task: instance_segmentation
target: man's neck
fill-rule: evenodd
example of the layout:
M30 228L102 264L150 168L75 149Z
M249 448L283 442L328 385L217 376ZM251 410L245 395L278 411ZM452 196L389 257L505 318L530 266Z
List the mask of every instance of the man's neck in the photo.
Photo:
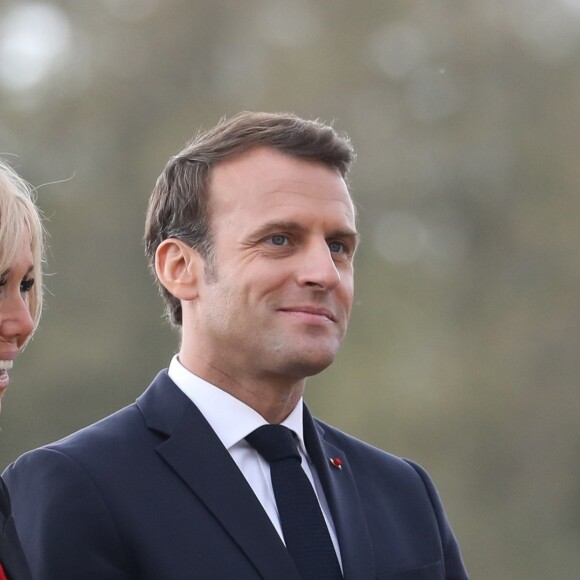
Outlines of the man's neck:
M283 421L294 409L303 395L306 379L297 380L293 378L266 375L262 376L245 376L239 372L235 376L214 365L185 353L182 348L179 354L179 361L189 371L241 401L253 409L271 424L277 424Z

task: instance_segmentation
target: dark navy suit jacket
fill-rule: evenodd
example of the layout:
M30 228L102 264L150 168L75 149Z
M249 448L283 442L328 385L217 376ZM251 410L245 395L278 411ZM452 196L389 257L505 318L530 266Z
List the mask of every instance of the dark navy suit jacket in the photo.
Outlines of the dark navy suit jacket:
M277 532L238 467L199 411L163 371L136 403L56 443L25 454L6 470L5 479L12 495L13 511L25 552L36 580L259 580L299 580L299 576ZM419 466L380 451L312 418L305 408L305 440L324 489L338 536L346 580L410 580L467 579L457 545L431 480ZM332 466L328 458L341 458L342 470Z
M0 478L0 563L8 580L30 580L31 578L29 569L19 541L11 512L11 502L4 482Z

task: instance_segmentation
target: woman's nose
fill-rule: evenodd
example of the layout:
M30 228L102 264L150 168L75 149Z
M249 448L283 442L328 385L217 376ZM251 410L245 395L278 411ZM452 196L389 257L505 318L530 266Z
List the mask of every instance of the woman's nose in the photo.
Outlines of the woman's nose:
M7 340L16 340L19 346L23 344L33 331L35 325L29 308L28 301L19 293L12 297L3 296L0 300L0 336Z

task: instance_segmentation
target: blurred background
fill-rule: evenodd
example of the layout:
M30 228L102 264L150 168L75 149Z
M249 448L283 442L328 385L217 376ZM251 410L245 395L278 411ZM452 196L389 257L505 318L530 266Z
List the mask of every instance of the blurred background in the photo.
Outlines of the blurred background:
M27 450L61 437L133 401L178 348L178 336L163 318L163 308L145 261L141 239L148 196L164 164L195 132L241 110L284 110L329 122L352 138L359 157L351 176L363 240L357 263L357 290L350 335L335 365L309 383L307 400L318 416L375 445L424 464L436 481L473 579L580 579L580 194L580 0L464 0L245 0L137 0L49 1L3 0L0 9L0 154L38 189L38 202L47 217L49 244L46 308L38 333L14 367L0 420L0 468Z

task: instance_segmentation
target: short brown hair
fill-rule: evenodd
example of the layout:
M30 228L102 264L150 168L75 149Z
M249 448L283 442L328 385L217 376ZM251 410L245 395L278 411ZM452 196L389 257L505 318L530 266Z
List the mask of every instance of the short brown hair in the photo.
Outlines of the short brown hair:
M146 254L154 274L156 249L167 238L177 238L199 251L209 266L212 257L213 243L210 220L208 182L212 168L217 164L258 147L269 147L295 158L318 162L339 171L345 180L355 155L348 137L339 135L332 127L317 120L306 120L289 113L242 112L228 119L222 119L218 125L207 131L201 132L176 155L170 159L158 179L150 198L147 214L145 237ZM166 301L167 313L172 323L178 326L182 323L181 302L166 290L158 281L161 293Z

